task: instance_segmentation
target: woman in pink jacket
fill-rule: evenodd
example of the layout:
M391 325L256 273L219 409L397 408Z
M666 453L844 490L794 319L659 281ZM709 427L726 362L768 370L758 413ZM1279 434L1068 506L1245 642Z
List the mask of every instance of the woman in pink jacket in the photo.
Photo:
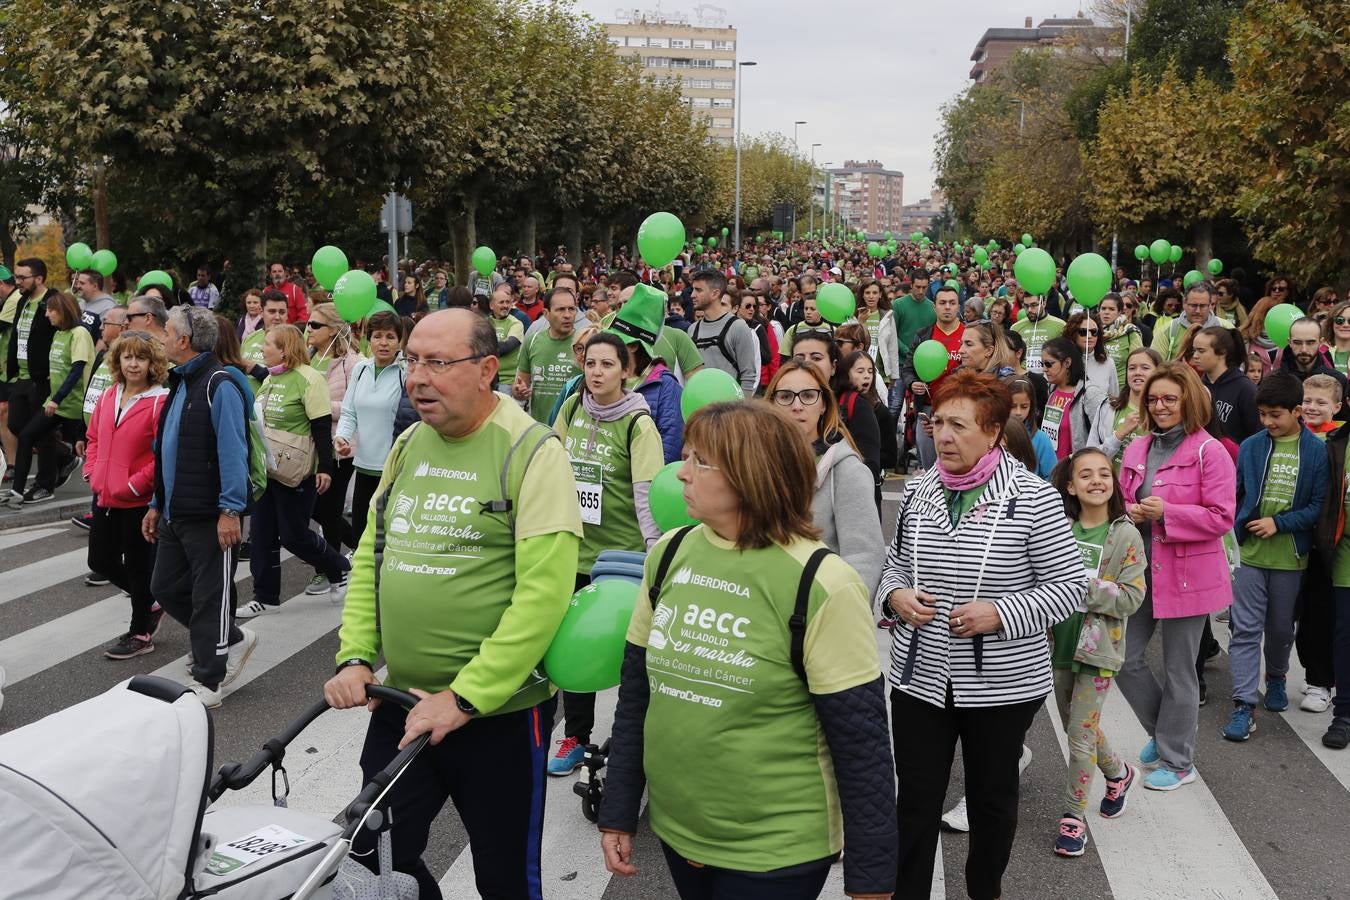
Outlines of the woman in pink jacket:
M168 371L163 345L145 332L129 331L119 336L106 353L113 382L98 398L88 428L83 473L95 496L95 508L90 530L88 558L90 570L106 574L114 585L131 594L132 614L128 632L103 654L110 659L127 659L154 651L153 637L159 615L154 613L150 587L154 558L153 546L142 537L141 524L154 490L154 443L162 405L169 395L162 385Z
M1191 367L1178 361L1159 366L1143 386L1142 428L1148 433L1128 445L1121 464L1120 481L1127 514L1143 536L1148 557L1149 591L1142 606L1129 620L1124 666L1116 683L1151 738L1140 752L1141 762L1154 769L1143 782L1147 789L1169 791L1195 780L1194 756L1200 694L1195 661L1208 615L1231 605L1233 591L1222 537L1233 527L1236 483L1234 462L1221 443L1206 431L1213 408L1208 393ZM1145 651L1155 632L1161 634L1165 678L1160 683L1145 661Z

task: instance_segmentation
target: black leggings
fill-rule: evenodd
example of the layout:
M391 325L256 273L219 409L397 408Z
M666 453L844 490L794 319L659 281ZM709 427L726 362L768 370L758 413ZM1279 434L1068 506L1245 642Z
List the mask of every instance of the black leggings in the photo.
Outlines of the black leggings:
M311 518L319 524L326 543L336 551L340 552L343 545L355 549L356 541L352 527L343 516L347 489L354 471L354 465L351 459L337 460L328 490L317 496ZM325 574L316 570L316 574Z
M73 450L60 440L63 435L71 444L84 438L84 420L69 419L58 415L46 416L40 409L28 419L18 434L14 476L12 489L23 494L25 490L34 452L38 454L38 475L34 487L55 491L59 470L74 459Z
M144 635L149 632L150 614L154 602L150 587L155 555L155 545L146 542L141 533L141 524L148 507L124 508L106 508L95 506L89 532L88 565L91 571L105 575L114 585L130 594L132 608L129 631L133 635Z
M564 719L564 736L577 739L578 743L584 745L589 743L595 720L595 693L577 693L563 691L562 696ZM590 584L590 577L585 574L577 573L574 590L578 591Z
M366 528L370 506L381 477L379 474L368 474L359 470L354 473L351 528L353 532L353 546L358 546Z

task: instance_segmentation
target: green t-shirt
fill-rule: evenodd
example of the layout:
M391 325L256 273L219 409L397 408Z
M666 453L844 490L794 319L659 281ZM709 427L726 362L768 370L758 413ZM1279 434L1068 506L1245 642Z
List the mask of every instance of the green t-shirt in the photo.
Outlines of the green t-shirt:
M1339 372L1345 373L1350 364L1350 351L1341 351L1332 346L1327 349L1330 354L1335 368Z
M795 323L787 329L780 345L779 356L785 358L791 358L793 354L793 345L797 336L812 333L818 333L830 335L834 335L834 326L823 320L814 326L803 321Z
M1292 506L1299 468L1299 443L1300 435L1274 440L1257 514L1259 518L1273 517L1289 510ZM1266 569L1290 571L1300 571L1306 569L1307 557L1297 556L1293 535L1287 532L1278 532L1270 538L1260 538L1249 534L1241 546L1241 563Z
M90 377L86 386L83 401L83 413L86 426L90 423L94 409L100 396L113 383L107 354L105 354L99 365Z
M661 358L682 383L705 365L696 346L686 332L672 326L662 326L657 338L653 345L655 356Z
M1026 317L1013 324L1012 330L1022 337L1026 345L1026 357L1025 364L1029 372L1042 374L1041 349L1049 339L1061 336L1065 323L1062 319L1052 316L1046 316L1034 322Z
M578 507L584 530L579 552L578 572L589 573L602 549L618 549L645 552L646 546L637 518L634 485L650 482L664 465L664 454L659 433L650 414L633 413L611 422L596 422L584 409L579 394L566 401L553 429L564 442L576 482ZM632 444L628 444L631 423Z
M916 333L935 324L936 318L935 306L931 300L925 299L916 302L911 295L907 294L893 302L892 313L895 320L899 362L902 366L911 355Z
M385 511L386 545L380 577L380 639L392 686L437 692L448 688L503 621L511 605L516 576L516 542L559 531L582 536L574 484L562 444L549 438L528 461L534 438L527 436L513 456L507 484L520 485L514 511L516 527L513 535L505 512L488 512L488 501L501 500L500 473L508 451L533 423L514 402L499 396L495 409L478 429L463 439L450 439L422 424L408 431ZM505 704L491 711L495 714L527 708L548 699L553 689L537 669ZM373 501L360 555L374 538L376 505ZM397 444L390 458L401 451Z
M1053 640L1052 665L1059 669L1071 669L1076 672L1087 669L1103 677L1109 677L1115 673L1092 666L1084 666L1073 659L1077 648L1084 617L1083 612L1076 612L1052 627ZM1110 528L1110 521L1086 529L1076 520L1071 527L1085 570L1093 578L1099 577L1106 538Z
M572 350L575 334L570 334L558 339L553 338L546 328L526 337L520 352L518 363L519 369L531 375L531 396L529 402L529 412L536 421L547 423L549 415L558 396L569 379L579 373Z
M865 309L859 314L858 323L863 325L869 336L869 352L874 361L879 356L879 333L882 317L886 315L885 311L879 309L875 314L870 314Z
M1113 460L1118 471L1123 458L1123 454L1130 443L1143 433L1141 423L1134 431L1130 433L1122 440ZM1138 411L1127 403L1125 407L1114 412L1112 425L1113 433L1120 429L1129 415Z
M1129 354L1143 346L1142 335L1138 330L1131 329L1123 333L1105 340L1105 348L1108 356L1114 364L1117 372L1118 384L1126 391L1126 367Z
M266 331L260 328L245 337L241 345L241 355L246 362L255 365L265 365L263 357L263 345L266 339Z
M12 326L18 311L18 304L22 296L21 292L15 288L0 307L0 324L7 326ZM8 381L8 354L9 350L8 329L0 331L0 383Z
M1332 576L1333 586L1340 588L1350 588L1350 527L1346 529L1335 549L1333 557ZM1344 509L1343 515L1350 521L1350 453L1347 452L1345 466L1347 490L1342 502Z
M331 414L330 396L325 378L307 364L278 374L268 376L264 381L255 401L259 415L265 426L298 435L311 435L311 420ZM312 464L312 470L317 471L317 453Z
M85 387L91 374L90 369L95 354L93 340L88 330L82 326L77 325L69 329L56 331L53 335L49 353L50 381L50 393L48 399L53 399L70 372L75 362L85 362L85 367L81 380L60 400L56 414L64 418L78 420L82 419Z
M654 612L646 590L669 535L647 555L646 572L626 638L644 648L651 693L644 726L644 769L647 776L652 830L686 860L737 870L760 872L828 857L842 848L841 814L832 763L813 708L811 694L832 694L876 680L880 672L868 595L860 577L836 555L824 559L809 597L803 656L811 693L792 668L789 624L804 563L821 544L812 540L742 552L703 526L696 526L677 550ZM715 764L690 766L688 751L698 746Z
M19 314L15 326L17 333L15 348L17 363L17 380L22 381L29 379L28 356L28 343L39 302L30 297L23 309Z
M513 337L519 339L523 344L525 332L523 325L514 315L509 313L503 318L499 319L494 316L489 316L499 343ZM509 385L514 379L517 371L521 348L519 347L499 359L499 383Z
M962 491L953 491L945 487L943 489L949 512L950 520L953 527L958 526L960 521L976 504L983 495L987 487L987 483Z

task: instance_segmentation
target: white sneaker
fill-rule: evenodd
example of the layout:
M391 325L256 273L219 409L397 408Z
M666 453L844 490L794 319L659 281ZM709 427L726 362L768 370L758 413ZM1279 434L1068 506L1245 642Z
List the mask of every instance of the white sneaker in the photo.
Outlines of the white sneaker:
M941 817L941 824L950 830L958 832L970 832L966 799L963 795L954 807Z
M6 672L3 666L0 666L0 709L2 709L4 701L3 688L6 681Z
M191 680L187 686L190 688L207 709L214 709L218 708L222 705L223 695L219 688L213 690L195 680Z
M330 582L329 589L329 598L331 602L336 603L344 598L349 581L350 575L350 568L340 576L342 577L338 581Z
M1301 710L1313 713L1323 713L1331 706L1331 695L1329 690L1322 687L1309 685L1305 689L1305 695L1300 705Z
M264 614L274 612L278 607L263 604L256 600L252 600L247 605L239 607L235 614L235 620L248 620Z
M256 633L245 627L241 627L242 639L229 647L225 675L220 684L221 689L235 681L256 646L258 638Z
M1033 754L1031 749L1028 745L1023 745L1022 752L1019 762L1019 777L1023 774L1030 765L1033 758Z

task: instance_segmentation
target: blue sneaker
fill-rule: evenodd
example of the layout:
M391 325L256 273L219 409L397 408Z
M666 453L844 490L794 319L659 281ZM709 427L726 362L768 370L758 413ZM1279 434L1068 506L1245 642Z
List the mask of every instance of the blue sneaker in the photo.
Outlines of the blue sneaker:
M573 737L568 737L557 742L560 746L555 756L549 760L547 771L550 776L566 776L580 768L584 759L585 747Z
M1268 678L1266 682L1266 691L1264 701L1264 705L1267 710L1274 712L1281 712L1287 710L1289 705L1285 679Z
M1221 731L1222 736L1228 740L1236 742L1245 742L1256 729L1253 706L1239 701L1235 705L1229 721Z
M1196 772L1194 766L1181 770L1173 770L1165 767L1156 769L1145 778L1144 787L1151 790L1162 791L1171 791L1196 780Z
M1059 825L1059 834L1056 840L1054 850L1057 855L1068 857L1078 857L1083 855L1087 842L1087 828L1086 823L1075 817L1067 814L1061 818Z
M1099 807L1099 814L1105 818L1115 818L1120 816L1125 810L1128 792L1133 785L1137 778L1137 770L1127 763L1125 774L1115 779L1105 779L1105 793Z
M1160 758L1155 739L1150 739L1141 750L1139 754L1140 761L1146 766L1154 766L1158 763Z

